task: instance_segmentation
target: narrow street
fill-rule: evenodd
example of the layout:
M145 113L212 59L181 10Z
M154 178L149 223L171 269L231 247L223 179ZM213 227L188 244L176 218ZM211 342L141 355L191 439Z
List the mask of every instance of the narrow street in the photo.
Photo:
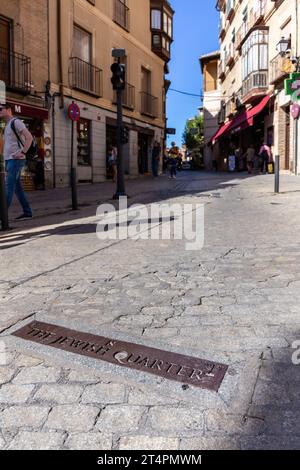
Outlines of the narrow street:
M0 351L0 449L177 449L189 450L220 449L299 449L300 427L299 397L300 367L292 364L292 343L300 338L300 212L300 195L297 177L289 175L281 176L281 195L274 195L274 179L271 175L246 177L245 175L187 171L181 173L175 182L164 177L127 182L130 204L159 202L200 203L205 204L205 245L201 251L185 251L185 240L120 240L100 241L96 236L96 199L89 201L76 213L63 211L17 224L12 231L1 236L0 327L1 332ZM179 383L20 339L10 334L33 319L77 330L223 363L230 366L218 393L190 386L185 388Z

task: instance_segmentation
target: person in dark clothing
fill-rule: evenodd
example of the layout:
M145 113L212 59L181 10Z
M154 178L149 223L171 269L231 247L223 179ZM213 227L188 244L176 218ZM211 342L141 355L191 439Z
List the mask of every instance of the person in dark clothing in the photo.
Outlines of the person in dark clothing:
M161 151L161 147L158 141L155 141L154 144L152 151L152 171L153 177L158 177L158 170L160 157Z

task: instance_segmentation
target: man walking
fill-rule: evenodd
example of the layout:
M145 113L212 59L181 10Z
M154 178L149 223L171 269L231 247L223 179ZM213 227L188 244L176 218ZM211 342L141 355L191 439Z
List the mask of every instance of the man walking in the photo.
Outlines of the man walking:
M15 192L24 213L15 220L24 220L32 218L32 211L21 184L21 172L25 165L26 161L26 154L32 143L33 137L22 121L13 117L11 106L8 104L0 104L0 119L2 118L6 123L4 134L4 156L6 172L7 207L10 207Z
M260 149L259 154L261 165L260 171L261 175L262 173L266 174L268 171L268 163L272 161L272 155L270 147L263 141Z

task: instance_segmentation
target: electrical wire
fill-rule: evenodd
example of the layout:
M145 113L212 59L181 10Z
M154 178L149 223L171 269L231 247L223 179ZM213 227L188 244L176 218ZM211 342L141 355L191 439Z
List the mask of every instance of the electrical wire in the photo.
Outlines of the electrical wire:
M203 98L203 95L194 94L186 92L183 91L170 88L169 91L171 91L185 95L199 98Z

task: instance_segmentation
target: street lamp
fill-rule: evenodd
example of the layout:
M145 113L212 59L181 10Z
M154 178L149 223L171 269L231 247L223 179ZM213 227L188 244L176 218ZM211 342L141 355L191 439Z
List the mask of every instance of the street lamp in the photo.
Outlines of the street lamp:
M287 39L283 36L276 47L281 57L285 57L289 54L291 53L290 44L290 39L291 38ZM292 56L290 57L290 61L295 67L295 72L300 72L300 56Z
M290 39L287 39L284 37L283 36L279 42L276 47L279 54L283 57L285 56L289 49L290 41Z

